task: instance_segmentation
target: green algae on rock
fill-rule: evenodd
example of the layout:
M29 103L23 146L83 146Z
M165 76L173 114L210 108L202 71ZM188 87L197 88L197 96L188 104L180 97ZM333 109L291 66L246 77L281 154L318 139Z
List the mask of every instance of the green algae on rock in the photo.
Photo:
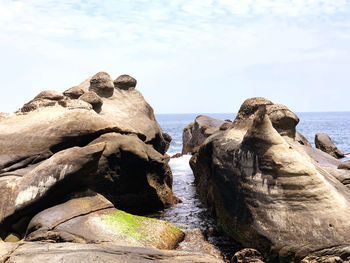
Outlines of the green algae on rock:
M140 216L136 216L116 209L105 197L91 191L80 194L80 197L72 199L62 204L46 209L35 216L28 225L26 240L31 241L48 240L58 242L91 243L120 245L125 246L129 246L148 247L162 249L174 249L184 236L184 233L169 222Z
M154 247L162 249L171 249L175 247L184 237L184 233L180 229L176 227L172 224L166 221L149 218L141 216L132 215L120 210L116 210L115 212L109 213L101 216L101 221L112 231L136 240L147 246L146 244L150 243Z

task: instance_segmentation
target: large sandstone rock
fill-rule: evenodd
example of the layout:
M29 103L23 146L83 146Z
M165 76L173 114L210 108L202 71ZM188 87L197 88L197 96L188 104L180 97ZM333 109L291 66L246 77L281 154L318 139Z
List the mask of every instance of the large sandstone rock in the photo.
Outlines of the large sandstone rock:
M193 155L190 163L195 175L199 195L205 205L209 207L216 215L218 224L222 229L245 247L257 248L269 262L298 262L304 258L314 256L320 260L324 255L338 257L344 260L349 260L350 233L346 230L350 227L350 191L336 177L340 175L333 159L328 159L295 140L295 128L292 124L297 124L297 117L287 111L285 107L278 106L282 114L275 114L272 122L269 115L273 106L268 100L258 98L245 101L231 129L215 134L206 140L197 153ZM323 159L323 163L317 163L316 158Z
M22 237L29 219L40 211L67 200L78 191L85 187L104 195L119 208L139 213L154 211L179 202L178 198L171 192L172 177L167 158L164 154L172 137L163 134L154 116L152 109L137 90L123 90L114 87L113 82L107 73L102 72L95 75L86 82L63 93L48 91L42 92L15 114L0 118L0 190L3 197L0 201L0 235L3 239L9 234L14 233Z
M214 118L207 116L200 115L196 117L195 121L184 128L182 138L183 142L183 146L182 153L185 154L195 152L198 148L205 140L207 138L215 133L219 131L221 126L226 123L230 124L229 122L225 121L218 120Z
M184 233L169 222L138 216L131 215L120 210L115 209L111 203L101 195L94 193L90 193L82 197L74 198L65 203L52 207L41 212L34 217L28 225L26 241L49 240L64 242L91 243L95 243L142 247L151 247L161 249L173 249L183 239Z
M315 136L315 147L325 152L338 159L345 157L345 156L335 145L332 141L330 137L326 134L322 133L317 133Z

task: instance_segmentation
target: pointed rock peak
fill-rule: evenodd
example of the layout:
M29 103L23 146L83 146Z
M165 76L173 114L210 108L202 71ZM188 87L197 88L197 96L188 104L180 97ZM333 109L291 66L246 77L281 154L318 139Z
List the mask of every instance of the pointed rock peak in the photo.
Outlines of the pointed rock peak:
M120 75L117 79L114 80L114 84L115 88L118 88L123 90L127 90L135 88L137 83L136 79L126 74L122 74L124 75Z
M94 91L97 94L102 97L109 97L113 95L114 89L114 85L112 80L109 74L105 72L99 72L93 76L90 80L90 85L89 89L90 91Z

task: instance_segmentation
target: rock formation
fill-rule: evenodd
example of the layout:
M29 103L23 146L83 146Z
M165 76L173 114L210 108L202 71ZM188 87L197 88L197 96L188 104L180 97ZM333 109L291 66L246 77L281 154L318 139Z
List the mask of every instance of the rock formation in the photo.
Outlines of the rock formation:
M67 242L63 243L29 242L15 243L0 242L0 263L36 263L40 262L61 263L94 263L98 262L107 263L149 263L158 262L181 263L191 263L195 262L212 263L218 263L222 261L216 259L200 253L184 251L180 251L158 250L150 248L131 247L108 244L83 244Z
M182 154L185 154L195 152L198 148L205 140L207 138L215 133L221 129L220 128L224 125L230 125L231 123L227 121L223 121L212 118L207 116L200 115L196 117L195 121L184 128L182 137L183 145ZM225 130L223 128L221 130Z
M236 252L231 261L231 262L236 263L264 263L261 253L254 249L246 248Z
M205 262L218 262L209 255L194 254L187 252L162 252L155 249L174 249L183 238L184 233L169 222L132 215L126 212L141 214L168 207L180 201L172 192L172 174L168 164L169 158L165 153L171 140L170 136L163 133L154 116L152 108L135 88L136 80L124 74L113 82L108 73L100 72L81 84L61 93L54 91L43 91L14 114L0 114L0 212L0 262L94 262L145 262L149 259L160 259L165 262L194 262L196 257ZM121 255L116 259L111 259L112 255Z
M118 78L114 80L114 86L119 88L120 89L126 90L135 88L135 87L137 83L136 79L128 75L125 74L118 77Z
M26 241L58 240L62 242L89 243L98 243L119 245L141 247L149 247L161 249L173 249L183 238L183 232L166 221L156 220L149 218L132 215L116 209L107 199L100 195L92 192L74 198L64 203L49 208L39 213L32 218L28 226L26 237Z
M322 133L317 133L315 136L315 147L325 152L338 159L345 157L345 156L335 145L332 141L330 137L326 134Z
M338 169L350 170L350 161L348 160L349 161L342 162L342 163L338 165Z
M198 151L192 156L190 164L195 176L199 195L204 204L216 215L218 226L244 246L259 250L268 262L323 262L331 258L350 261L350 213L350 190L345 186L349 184L350 175L347 170L336 169L340 162L326 153L301 143L296 132L298 117L283 105L277 105L263 98L251 98L243 103L233 123L229 129L217 132L205 140Z

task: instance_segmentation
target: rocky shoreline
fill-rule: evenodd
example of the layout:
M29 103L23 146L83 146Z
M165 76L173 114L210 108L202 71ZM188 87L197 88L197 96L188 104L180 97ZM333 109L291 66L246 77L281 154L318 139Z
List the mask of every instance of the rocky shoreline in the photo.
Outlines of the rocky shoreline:
M166 154L172 137L163 132L155 118L152 108L136 88L137 80L128 75L122 75L114 80L106 72L100 72L64 92L43 91L13 114L0 114L0 241L0 262L152 262L224 262L216 247L202 241L217 229L180 229L170 222L144 216L175 205L182 201L173 193L173 175L169 165L170 156ZM190 161L199 198L216 219L217 226L234 240L243 249L234 254L230 262L350 262L350 217L350 179L349 162L340 162L344 155L326 134L316 134L315 149L297 129L299 118L284 105L275 104L264 98L250 98L243 103L234 121L222 121L201 115L183 129L183 151L172 158L181 158L182 154L192 154Z

